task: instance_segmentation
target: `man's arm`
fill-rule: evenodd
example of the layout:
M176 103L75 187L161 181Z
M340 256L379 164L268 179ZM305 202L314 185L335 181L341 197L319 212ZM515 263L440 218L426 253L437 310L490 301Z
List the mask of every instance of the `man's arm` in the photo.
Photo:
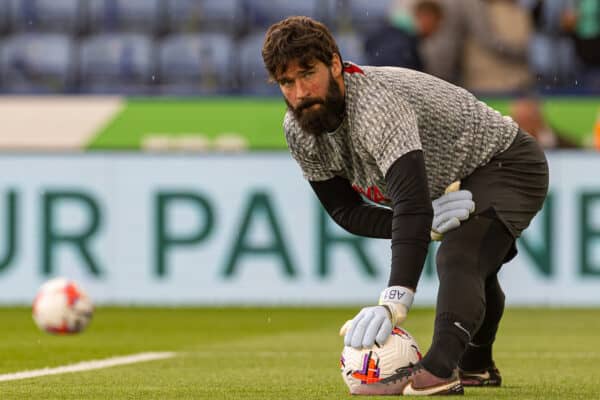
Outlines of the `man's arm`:
M429 193L422 151L413 151L399 158L389 169L386 175L388 186L388 194L393 202L393 210L371 205L363 201L359 194L353 190L348 180L338 176L325 181L309 181L312 187L327 212L341 227L354 234L370 237L392 239L392 261L389 286L403 286L416 289L428 248L433 213Z
M391 270L388 288L382 292L378 306L363 308L352 321L345 324L339 333L345 335L345 345L357 348L370 347L375 343L384 343L391 332L393 326L403 322L412 304L415 290L423 267L430 239L430 230L433 214L429 193L422 150L414 150L400 157L393 162L386 172L387 194L392 198L392 251Z
M392 231L392 248L391 270L388 286L402 286L415 290L424 264L428 249L433 212L429 192L424 160L422 151L418 150L407 153L399 158L390 166L385 176L388 188L387 192L392 201L393 206Z
M393 213L390 209L371 205L363 200L361 196L352 188L348 180L338 176L322 181L309 181L317 196L328 213L339 226L354 234L369 237L387 239L392 239L392 223ZM460 226L460 221L466 220L473 211L475 206L471 194L468 190L460 190L460 184L458 180L448 187L444 195L432 202L434 217L430 235L433 240L441 241L445 233Z
M368 204L361 197L351 186L350 182L344 178L338 176L324 181L308 181L325 209L335 222L350 233L367 237L389 239L391 238L392 222L392 210Z

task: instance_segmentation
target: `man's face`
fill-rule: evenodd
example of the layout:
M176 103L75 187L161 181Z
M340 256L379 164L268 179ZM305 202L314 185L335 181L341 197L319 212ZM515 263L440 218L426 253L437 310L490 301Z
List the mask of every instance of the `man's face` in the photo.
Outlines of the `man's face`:
M288 67L278 78L278 82L288 107L291 111L303 130L315 135L334 130L340 125L344 117L344 96L338 82L333 75L338 73L338 64L330 68L318 60L304 67L296 61L292 61ZM339 65L339 76L341 76L341 65Z
M534 100L526 99L516 99L511 105L510 115L513 119L523 130L536 137L540 131L544 129L546 124L542 113L540 103Z
M429 12L417 12L415 15L415 19L418 32L421 36L425 37L429 37L438 31L441 24L441 18L437 15L433 13Z

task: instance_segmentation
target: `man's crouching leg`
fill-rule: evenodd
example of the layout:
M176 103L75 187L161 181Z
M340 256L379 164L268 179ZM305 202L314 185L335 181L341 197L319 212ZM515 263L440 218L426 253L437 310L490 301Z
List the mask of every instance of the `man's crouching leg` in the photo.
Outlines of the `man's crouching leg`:
M468 345L482 325L486 312L486 279L496 274L512 247L514 239L504 225L497 217L492 209L473 217L458 229L447 234L438 251L437 258L437 267L440 284L437 301L436 316L432 346L422 361L424 368L439 378L447 378L455 374L460 360Z
M493 274L486 281L485 287L486 309L484 321L468 345L459 363L459 373L463 386L501 386L502 379L499 371L495 365L492 354L492 348L504 309L504 304L505 296L499 283L497 275Z

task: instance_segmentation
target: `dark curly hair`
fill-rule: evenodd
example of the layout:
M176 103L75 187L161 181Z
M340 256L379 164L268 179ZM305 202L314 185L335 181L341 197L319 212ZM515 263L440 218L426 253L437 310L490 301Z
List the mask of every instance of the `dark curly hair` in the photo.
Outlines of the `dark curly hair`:
M292 16L272 25L266 33L262 51L263 60L271 80L277 80L277 75L285 71L291 61L297 60L302 67L307 67L316 60L320 61L329 67L332 65L332 56L337 53L341 57L337 44L327 27L323 24L311 18L303 16Z

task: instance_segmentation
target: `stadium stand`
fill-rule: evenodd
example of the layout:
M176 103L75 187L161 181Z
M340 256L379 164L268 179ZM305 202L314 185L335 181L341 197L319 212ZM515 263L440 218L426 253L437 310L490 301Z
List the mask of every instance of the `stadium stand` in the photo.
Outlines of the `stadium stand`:
M364 37L358 32L344 32L342 33L334 34L336 40L344 61L351 61L356 64L365 64L366 60L366 55L364 47L365 43Z
M326 1L310 0L297 1L279 0L244 0L243 7L248 20L250 31L263 30L270 25L290 15L303 15L312 17L321 20L326 19Z
M153 34L161 33L164 28L164 2L161 0L93 0L89 2L89 27L92 32L139 32Z
M10 0L10 23L14 31L54 32L76 34L85 28L86 18L84 12L84 3L80 0Z
M0 0L0 34L2 34L6 33L9 27L9 10L10 12L9 4L10 6L9 0Z
M5 41L0 49L0 75L4 84L3 92L11 93L64 93L72 91L75 63L75 50L73 40L67 35L51 33L26 33L13 35Z
M220 33L206 33L204 34L187 34L169 35L161 42L159 50L159 74L161 93L180 94L226 94L232 91L234 78L233 61L234 48L232 39L228 35Z
M245 21L242 14L241 0L206 0L202 1L192 0L167 0L166 6L168 31L173 32L203 32L210 31L236 33L241 32L245 27Z
M252 95L271 95L279 93L277 85L268 84L268 76L263 64L261 52L264 36L264 32L257 32L246 37L240 42L238 50L239 58L238 66L239 68L239 75L241 90L245 93Z
M348 5L347 12L350 18L350 23L353 29L362 32L368 31L378 26L381 22L387 18L393 0L380 0L376 1L366 0L348 0Z
M81 43L80 56L80 82L82 91L93 93L104 93L131 94L136 93L149 94L153 91L151 84L153 77L156 78L153 43L149 37L142 34L130 33L110 33L92 36Z
M5 52L12 61L3 61L4 71L0 80L0 93L26 89L45 93L53 88L56 93L84 93L88 90L138 94L246 94L269 95L277 92L277 87L267 84L260 52L265 30L271 24L288 15L308 15L327 23L338 40L344 59L361 64L368 63L364 48L369 33L400 9L409 12L412 0L144 0L0 0L0 44L9 47ZM582 57L575 53L573 37L560 30L560 22L568 8L566 0L520 0L520 7L526 7L534 22L536 31L530 42L530 69L535 73L537 89L561 90L565 93L580 93L595 86L600 73L594 64L584 71L580 68ZM25 43L16 37L27 33L39 33L28 37L26 42L29 48L47 49L32 43L39 39L45 44L47 35L62 34L69 50L49 55L32 55L30 50L16 51L14 43ZM464 43L445 47L452 54L442 59L460 58ZM473 0L440 0L450 11ZM460 74L445 76L429 69L428 71L461 85ZM43 80L49 63L55 66L49 76L61 76L50 81ZM437 52L432 58L438 64L444 64ZM432 46L429 38L423 42L422 50ZM7 78L17 73L20 77L13 82ZM586 0L585 4L597 4L600 0ZM209 35L199 43L197 35ZM100 55L103 51L110 55L107 60ZM65 53L70 55L68 62L61 58ZM32 64L40 71L33 74ZM97 57L93 63L90 59L94 53ZM64 67L57 68L59 59ZM125 37L137 37L132 42Z

